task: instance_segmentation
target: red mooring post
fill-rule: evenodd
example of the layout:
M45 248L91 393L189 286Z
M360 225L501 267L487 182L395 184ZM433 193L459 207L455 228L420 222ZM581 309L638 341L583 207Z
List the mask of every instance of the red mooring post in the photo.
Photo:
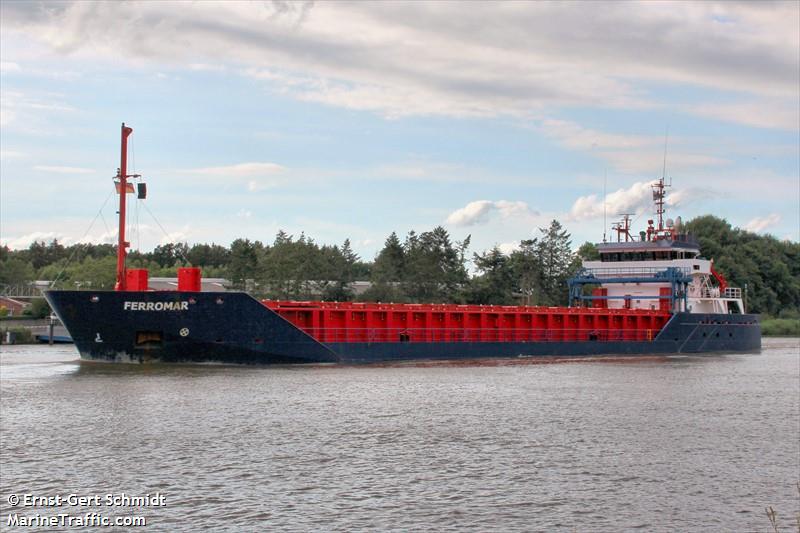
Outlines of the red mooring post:
M121 131L121 149L118 191L120 197L119 210L119 224L118 239L117 266L115 290L124 292L127 288L127 284L125 263L126 259L126 248L131 244L125 240L126 214L127 177L127 139L133 130L122 122Z

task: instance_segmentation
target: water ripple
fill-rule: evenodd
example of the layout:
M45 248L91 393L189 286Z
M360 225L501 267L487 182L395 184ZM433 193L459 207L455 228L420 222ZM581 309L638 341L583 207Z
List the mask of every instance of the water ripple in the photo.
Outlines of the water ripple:
M164 493L166 507L138 509L148 518L148 531L359 530L414 531L753 531L770 529L762 510L770 504L785 518L799 511L795 483L800 475L800 361L798 339L767 340L761 354L696 357L569 361L506 360L348 367L322 366L276 368L174 365L103 365L78 363L72 347L4 347L0 357L0 513L7 515L6 495L22 491L34 494Z

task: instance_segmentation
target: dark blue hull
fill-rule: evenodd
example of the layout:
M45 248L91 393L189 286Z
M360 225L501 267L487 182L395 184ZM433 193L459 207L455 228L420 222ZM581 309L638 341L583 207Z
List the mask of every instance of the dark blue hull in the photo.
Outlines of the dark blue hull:
M528 356L583 356L665 354L744 351L758 351L761 346L760 326L756 315L676 313L652 341L602 341L598 340L531 342L433 342L321 343L250 296L242 293L47 291L46 298L69 332L83 358L91 360L141 362L211 362L249 364L360 363L432 359L463 359Z

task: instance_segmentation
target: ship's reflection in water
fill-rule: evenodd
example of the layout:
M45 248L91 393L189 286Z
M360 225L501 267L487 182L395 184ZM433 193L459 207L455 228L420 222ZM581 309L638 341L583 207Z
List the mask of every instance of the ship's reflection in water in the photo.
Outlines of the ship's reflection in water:
M99 511L109 514L145 515L151 531L228 530L519 530L614 531L631 529L697 531L770 529L762 510L770 504L788 521L798 507L795 483L800 469L800 376L798 339L766 340L761 354L571 360L523 358L461 362L421 362L374 366L247 367L212 365L121 365L79 362L72 346L3 347L0 356L0 467L0 512L8 516L8 494L165 493L166 507ZM49 514L52 509L26 508L17 512Z

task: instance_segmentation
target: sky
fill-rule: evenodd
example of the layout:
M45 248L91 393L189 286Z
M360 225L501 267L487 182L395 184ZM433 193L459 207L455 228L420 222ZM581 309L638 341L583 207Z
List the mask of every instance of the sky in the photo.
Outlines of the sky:
M348 238L361 258L372 260L390 232L427 231L442 224L456 241L471 235L472 252L498 246L507 252L556 218L570 231L575 248L585 241L598 242L620 213L633 213L637 232L653 216L650 183L665 174L668 183L667 216L688 219L709 213L728 220L733 226L794 241L800 240L800 2L783 2L234 2L48 2L1 0L0 7L0 243L18 250L34 241L117 242L113 178L119 165L120 123L132 126L129 172L143 175L149 198L141 203L129 196L131 248L146 251L167 242L228 244L238 237L270 243L279 230L336 245Z

